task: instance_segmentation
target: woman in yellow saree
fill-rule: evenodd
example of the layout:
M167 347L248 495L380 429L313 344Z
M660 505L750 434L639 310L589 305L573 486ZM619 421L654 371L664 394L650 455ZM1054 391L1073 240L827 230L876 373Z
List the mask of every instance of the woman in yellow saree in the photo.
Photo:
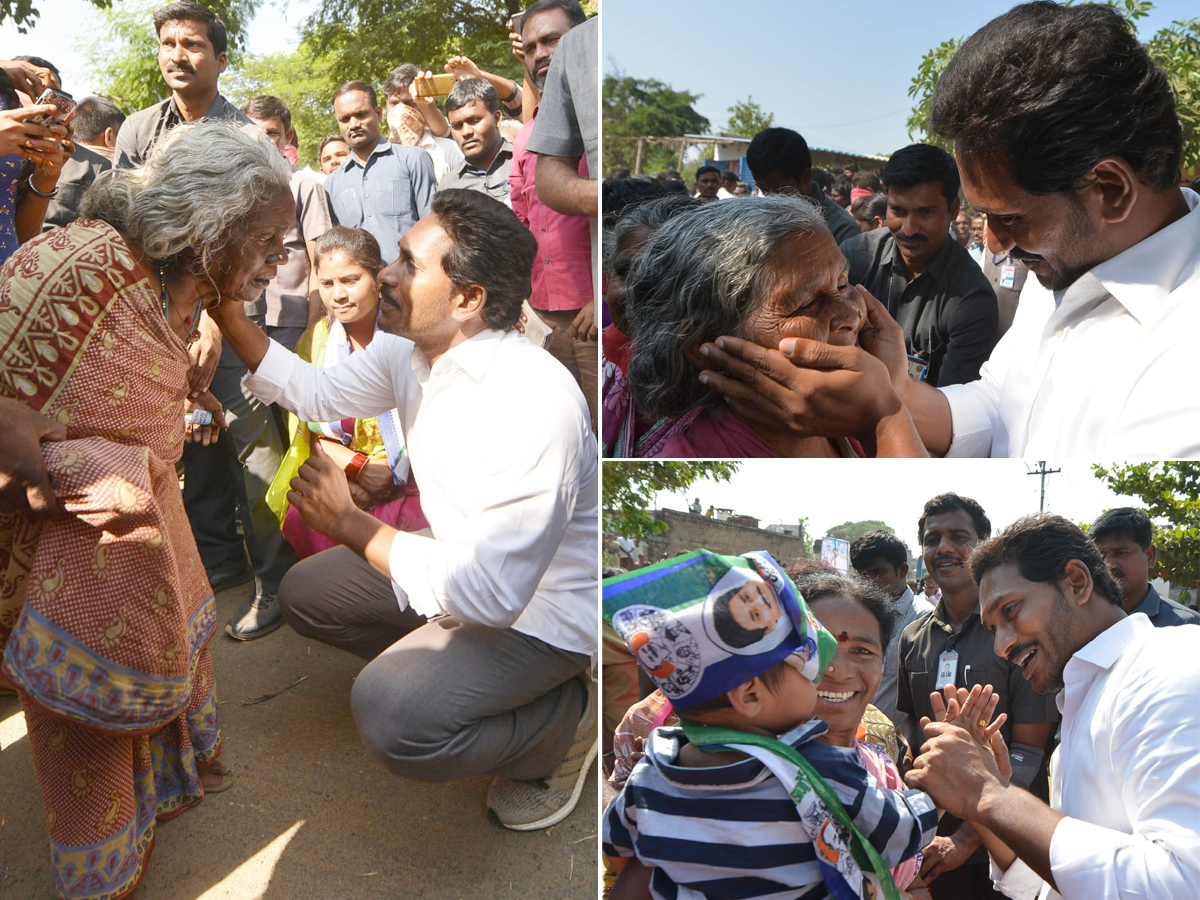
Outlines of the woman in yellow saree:
M87 194L81 220L30 240L0 268L0 395L17 399L66 426L67 440L43 444L43 455L65 515L52 518L0 513L0 637L3 673L18 691L45 810L58 895L73 900L115 900L135 890L150 856L156 820L174 816L200 801L223 772L213 668L207 645L216 623L213 599L184 511L174 466L182 451L190 362L186 346L205 307L224 298L254 299L285 256L281 237L296 214L288 186L289 168L273 145L230 124L208 123L173 130L142 169L109 173Z

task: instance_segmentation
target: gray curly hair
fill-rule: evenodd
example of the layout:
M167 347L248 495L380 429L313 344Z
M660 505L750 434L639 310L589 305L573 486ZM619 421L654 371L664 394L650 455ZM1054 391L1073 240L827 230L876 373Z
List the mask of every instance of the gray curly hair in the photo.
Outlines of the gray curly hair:
M698 380L700 370L685 357L684 348L725 335L743 336L747 321L769 296L776 280L775 256L795 238L831 234L819 210L809 201L794 197L776 196L709 203L664 222L633 262L627 282L627 317L635 349L627 373L636 404L652 417L677 416L710 399L711 391Z
M174 128L139 169L106 171L85 194L80 216L104 221L123 232L157 264L166 266L195 259L197 266L195 273L211 281L216 265L243 228L253 221L256 213L283 191L289 191L291 166L259 128L226 122L208 121Z

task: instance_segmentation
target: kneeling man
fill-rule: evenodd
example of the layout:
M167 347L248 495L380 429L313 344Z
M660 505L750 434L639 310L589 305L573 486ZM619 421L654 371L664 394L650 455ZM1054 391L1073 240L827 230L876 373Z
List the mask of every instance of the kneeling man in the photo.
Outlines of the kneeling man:
M431 211L399 239L399 258L381 272L381 333L367 348L326 369L305 364L246 320L240 304L223 304L213 317L252 373L245 383L266 402L278 402L308 421L372 416L397 408L431 536L397 532L354 506L342 471L317 448L293 482L289 498L310 525L342 543L293 567L279 589L285 620L298 631L370 659L351 690L352 710L363 741L394 774L428 781L444 781L482 774L496 775L487 803L503 824L520 831L546 827L566 817L577 801L596 751L596 711L588 664L596 649L598 528L597 449L584 399L567 370L513 329L528 291L536 241L505 205L472 190L439 191Z

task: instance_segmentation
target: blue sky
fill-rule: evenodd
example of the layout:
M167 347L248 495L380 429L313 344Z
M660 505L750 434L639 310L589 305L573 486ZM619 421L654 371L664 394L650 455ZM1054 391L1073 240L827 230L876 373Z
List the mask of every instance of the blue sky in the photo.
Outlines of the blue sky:
M862 153L887 154L910 143L905 123L913 102L906 94L923 54L946 39L968 35L1016 3L993 0L963 2L897 2L893 0L851 0L841 3L770 0L746 0L736 3L695 0L682 4L637 0L604 0L602 50L605 73L619 72L641 79L658 79L677 89L704 95L695 108L717 128L726 123L728 106L749 96L775 117L775 124L799 130L812 146ZM1173 20L1200 16L1200 4L1193 0L1162 0L1138 28L1143 41Z

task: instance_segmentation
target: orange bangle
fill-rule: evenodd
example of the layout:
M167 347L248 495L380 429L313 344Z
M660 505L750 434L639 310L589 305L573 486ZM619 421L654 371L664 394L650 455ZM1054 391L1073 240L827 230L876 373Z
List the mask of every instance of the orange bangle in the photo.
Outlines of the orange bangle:
M370 457L360 452L356 452L353 458L345 467L345 472L348 478L357 481L360 474L363 469L370 460Z

